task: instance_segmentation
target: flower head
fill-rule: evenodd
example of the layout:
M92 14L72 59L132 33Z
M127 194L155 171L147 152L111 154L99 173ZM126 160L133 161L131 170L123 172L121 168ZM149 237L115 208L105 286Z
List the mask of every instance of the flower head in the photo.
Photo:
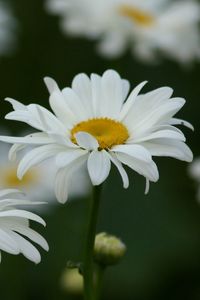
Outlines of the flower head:
M187 63L200 56L200 40L198 26L200 19L200 6L197 1L193 0L176 1L162 0L87 0L47 0L47 8L50 13L61 15L61 25L64 32L74 35L79 35L94 39L101 39L97 49L103 54L111 58L120 55L127 47L131 48L132 52L145 61L157 60L157 51L182 63Z
M38 251L25 237L37 244L47 251L48 251L48 245L45 239L37 232L30 228L29 224L29 220L35 221L45 226L45 222L40 217L33 213L29 212L25 210L15 208L15 206L26 205L30 205L34 204L27 200L19 199L20 191L12 189L8 189L6 190L1 190L0 193L0 251L3 251L16 255L21 253L27 258L35 263L39 263L41 259L40 253ZM1 258L1 252L0 253L0 260Z
M10 161L7 160L9 149L9 145L2 142L0 142L0 189L7 188L5 189L14 188L18 189L29 195L29 199L32 201L46 201L51 205L46 205L34 206L34 211L45 211L52 207L52 204L56 204L53 194L53 187L55 175L56 173L55 168L52 163L48 160L43 163L44 164L37 165L27 171L21 180L17 176L17 171L18 163L21 158L26 155L31 148L21 150L20 156L16 159L15 155L9 155ZM73 199L84 195L88 195L90 191L91 186L86 170L83 168L77 172L75 172L72 178L69 191L69 198ZM77 180L80 183L77 187Z
M61 280L61 282L63 289L67 291L68 293L76 295L79 295L83 293L83 276L80 274L78 269L76 268L70 269L66 268L62 275Z
M94 258L96 262L100 264L105 266L114 265L118 263L122 258L125 254L126 250L126 245L117 237L113 235L108 234L104 232L97 234L95 238L94 253Z
M145 177L147 182L146 193L148 189L149 181L155 182L159 179L158 169L151 156L167 156L190 162L192 158L192 152L185 143L185 138L182 132L174 126L180 124L191 127L190 123L173 117L185 104L185 100L181 98L171 98L173 91L170 87L163 87L139 96L140 91L146 82L142 83L135 87L129 95L129 82L121 78L118 73L112 70L107 70L102 77L93 73L90 78L84 74L77 75L72 82L72 88L65 88L61 90L52 78L44 78L50 94L49 102L54 114L38 104L24 105L12 99L6 99L13 105L14 111L6 115L7 119L25 122L40 131L21 138L19 137L0 136L0 140L15 144L11 147L10 155L15 155L21 148L31 144L37 146L23 157L19 164L17 174L20 179L32 167L50 157L55 157L56 165L58 169L55 181L55 193L60 202L66 202L71 177L74 171L79 169L82 165L86 166L93 185L99 185L108 177L112 163L116 166L122 178L124 188L128 188L129 182L124 164Z

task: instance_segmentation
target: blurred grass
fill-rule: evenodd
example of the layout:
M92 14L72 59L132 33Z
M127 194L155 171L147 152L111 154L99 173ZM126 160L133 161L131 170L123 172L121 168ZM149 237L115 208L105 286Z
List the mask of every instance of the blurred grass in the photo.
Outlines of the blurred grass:
M160 170L160 181L156 184L152 184L149 195L144 197L144 179L130 172L130 187L127 191L123 190L119 176L114 168L105 186L99 220L98 231L106 231L120 236L128 247L127 254L119 266L112 268L107 272L105 280L104 299L149 300L153 299L172 300L200 300L200 209L195 198L195 188L193 182L187 177L187 164L167 158L156 159ZM129 79L133 85L147 79L149 82L146 91L162 86L168 85L174 88L175 96L181 96L186 98L187 102L179 116L191 121L196 129L195 134L185 129L189 144L196 155L200 154L199 143L199 130L200 126L199 111L199 77L200 65L196 63L193 67L187 69L166 60L159 66L147 66L134 60L129 53L114 61L106 60L98 56L95 51L95 44L84 39L65 38L60 32L58 24L58 18L47 15L43 9L44 1L38 0L11 0L13 10L19 22L17 51L11 57L1 58L0 63L1 70L0 93L1 100L9 96L19 100L26 104L36 102L48 107L48 94L42 80L44 76L52 76L62 87L70 84L74 75L80 72L85 72L89 74L93 72L102 73L105 69L114 68L125 78ZM40 265L36 266L22 257L3 254L3 259L0 268L1 298L5 300L22 300L43 299L53 300L72 299L60 289L59 280L68 259L79 260L82 256L84 233L88 205L87 198L79 201L74 201L64 205L57 205L45 218L47 225L46 229L37 228L47 239L50 245L50 250L48 254L42 251L42 261ZM11 110L9 105L1 101L1 126L9 127L13 134L26 127L22 124L3 120L5 113Z

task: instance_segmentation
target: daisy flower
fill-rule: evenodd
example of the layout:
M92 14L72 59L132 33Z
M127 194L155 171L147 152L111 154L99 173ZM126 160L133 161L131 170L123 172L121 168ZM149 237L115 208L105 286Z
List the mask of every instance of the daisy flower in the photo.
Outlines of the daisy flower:
M29 195L29 198L33 201L45 201L51 204L56 204L55 200L53 196L53 188L54 180L56 172L54 167L49 160L45 161L43 164L37 165L32 168L28 170L21 180L17 176L17 169L19 160L31 149L30 147L21 151L20 156L17 160L16 157L11 156L9 162L7 158L10 146L2 142L0 144L0 189L5 188L14 188L19 189ZM72 199L89 195L91 189L91 185L86 171L83 167L79 172L74 172L69 189L69 199ZM47 205L43 206L37 206L36 211L45 211L49 209L51 205ZM77 180L80 183L77 187Z
M45 239L37 232L30 228L29 224L29 220L35 221L45 226L44 220L37 215L28 211L16 208L14 206L25 205L33 205L29 200L19 199L21 192L15 189L5 189L0 191L0 250L0 261L1 259L1 250L9 253L15 255L22 253L26 258L35 263L39 263L41 260L40 254L36 248L31 244L29 240L39 245L45 250L48 251L49 247ZM25 239L27 238L30 240Z
M50 93L49 103L54 114L45 108L36 104L24 105L13 99L5 99L12 104L14 111L6 115L6 119L24 122L40 131L23 137L0 136L0 140L5 142L14 143L9 154L10 158L27 145L37 146L23 157L18 166L17 175L21 179L30 168L50 157L54 157L58 169L55 180L55 192L58 200L63 203L67 200L70 179L74 171L85 165L87 169L93 185L99 185L108 177L112 163L116 166L122 178L124 188L128 188L129 182L128 177L123 165L127 166L145 177L147 182L146 193L148 189L149 181L155 182L159 179L158 169L151 156L170 156L188 162L192 161L192 152L185 143L185 138L182 132L173 125L182 124L192 128L188 122L172 117L185 105L185 100L181 98L171 98L173 91L170 87L163 87L144 94L138 94L146 82L141 83L133 89L129 96L129 82L121 78L118 73L112 70L107 70L102 77L93 73L90 78L85 74L79 74L73 80L71 89L67 87L61 90L53 79L45 77L45 82Z
M11 52L13 48L15 40L15 32L17 25L17 23L13 16L9 6L4 3L5 2L0 1L0 55L3 55Z
M98 46L98 50L103 54L111 58L121 55L128 46L136 56L146 61L157 60L157 52L161 53L183 63L189 62L196 58L200 57L200 37L198 26L200 18L200 6L197 1L192 0L176 1L172 2L168 0L67 0L47 0L47 9L51 14L61 15L61 27L65 33L95 39L100 39Z
M198 187L197 192L197 198L200 203L200 157L197 158L195 158L193 162L189 167L188 169L190 177L196 182Z

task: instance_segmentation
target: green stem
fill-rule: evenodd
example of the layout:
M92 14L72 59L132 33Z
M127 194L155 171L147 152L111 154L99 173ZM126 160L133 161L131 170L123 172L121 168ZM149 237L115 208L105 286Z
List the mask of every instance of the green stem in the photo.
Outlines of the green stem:
M96 267L95 280L95 300L99 300L101 295L102 286L103 280L104 270L105 272L105 267L103 265L99 265L99 263Z
M87 236L86 240L86 244L84 262L84 299L87 300L93 300L95 299L94 290L94 277L93 279L94 272L93 253L97 222L99 205L100 202L101 186L94 186L93 193L89 215L89 220Z

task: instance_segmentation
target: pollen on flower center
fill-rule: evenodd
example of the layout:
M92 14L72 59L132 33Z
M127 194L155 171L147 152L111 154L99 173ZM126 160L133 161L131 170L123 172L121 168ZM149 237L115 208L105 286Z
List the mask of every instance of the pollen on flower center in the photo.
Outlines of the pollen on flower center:
M74 126L74 127L71 131L71 139L75 144L76 142L75 134L82 131L90 134L97 139L100 149L109 149L116 145L124 144L128 138L129 134L127 128L120 122L107 118L97 118L93 119L89 119L91 120L81 122Z
M136 8L128 5L122 5L119 10L120 14L126 17L142 26L149 26L153 24L155 20L154 16L151 15Z

